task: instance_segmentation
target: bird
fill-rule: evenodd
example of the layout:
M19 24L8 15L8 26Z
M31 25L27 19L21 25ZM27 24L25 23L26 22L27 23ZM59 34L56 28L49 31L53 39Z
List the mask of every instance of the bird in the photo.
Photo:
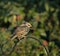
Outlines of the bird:
M15 29L12 37L11 36L11 40L16 39L14 38L18 38L18 40L19 40L24 37L26 37L26 36L30 30L30 28L33 26L28 22L23 22L22 24Z

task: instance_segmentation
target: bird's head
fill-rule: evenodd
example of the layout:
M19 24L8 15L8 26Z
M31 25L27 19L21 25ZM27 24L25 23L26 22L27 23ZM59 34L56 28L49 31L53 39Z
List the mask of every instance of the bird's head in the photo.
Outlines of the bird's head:
M33 26L28 22L24 22L20 25L23 26L28 26L26 27L30 28Z
M33 27L32 26L30 23L26 22L25 25L29 28Z

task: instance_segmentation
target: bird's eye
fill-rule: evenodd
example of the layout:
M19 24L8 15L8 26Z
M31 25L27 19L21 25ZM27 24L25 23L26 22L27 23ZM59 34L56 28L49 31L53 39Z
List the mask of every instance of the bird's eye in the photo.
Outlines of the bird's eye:
M29 24L28 26L30 26Z

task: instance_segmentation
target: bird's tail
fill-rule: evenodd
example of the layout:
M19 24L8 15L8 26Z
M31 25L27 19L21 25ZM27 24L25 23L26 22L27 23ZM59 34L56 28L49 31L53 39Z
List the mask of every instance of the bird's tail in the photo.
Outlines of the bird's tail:
M14 39L18 36L14 34L10 37L12 41Z
M15 36L17 35L13 36L11 40L15 39L17 36Z

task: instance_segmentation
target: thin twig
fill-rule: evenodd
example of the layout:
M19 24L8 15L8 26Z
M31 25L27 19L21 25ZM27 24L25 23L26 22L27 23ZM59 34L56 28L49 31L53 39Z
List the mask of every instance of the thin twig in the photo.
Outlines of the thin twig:
M31 38L39 42L39 44L43 46L46 51L47 55L48 56L50 56L48 48L41 43L41 41L36 38L34 37L36 36L28 36L28 38Z
M46 48L46 46L45 46L41 43L41 41L36 38L35 38L35 36L28 35L27 38L31 38L39 42L40 45L42 45L44 48L46 50L47 56L51 56L49 55L49 51L48 48ZM5 56L10 56L14 52L14 50L17 45L17 43L19 43L19 41L15 42L14 46L12 48L11 51L9 52L9 54L6 54L4 52L2 52L2 55L3 55L3 53L5 54ZM24 38L21 38L20 40L24 39ZM5 42L5 44L8 42ZM4 44L3 44L4 47ZM3 51L2 49L1 49ZM3 48L3 47L2 47Z
M13 53L13 52L15 49L15 48L19 42L18 40L16 43L15 41L15 43L11 50L9 54L6 55L9 56ZM22 40L24 38L19 39Z

